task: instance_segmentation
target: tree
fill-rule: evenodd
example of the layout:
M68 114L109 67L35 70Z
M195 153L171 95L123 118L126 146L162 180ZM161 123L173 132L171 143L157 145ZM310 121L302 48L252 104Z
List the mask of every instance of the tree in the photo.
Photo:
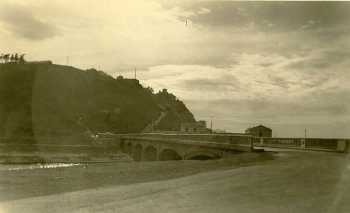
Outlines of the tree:
M10 54L5 54L4 57L4 62L7 63L10 57Z
M15 59L14 54L11 54L10 57L10 62L14 62Z
M15 63L18 63L19 58L17 52L14 56L14 59Z
M0 64L2 62L4 58L4 54L1 54L0 57Z
M25 54L21 54L19 58L19 63L25 63L25 59L24 58Z
M154 92L153 88L149 87L146 88L149 93L151 94L155 93Z

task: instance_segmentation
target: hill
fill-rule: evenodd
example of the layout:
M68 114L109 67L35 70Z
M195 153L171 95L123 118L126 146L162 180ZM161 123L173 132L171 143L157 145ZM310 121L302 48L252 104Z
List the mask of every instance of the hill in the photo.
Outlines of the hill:
M0 137L7 138L30 137L44 137L74 135L89 132L135 133L144 130L148 124L156 120L161 114L164 118L159 121L157 128L163 130L178 130L181 122L194 121L194 117L184 104L173 95L164 90L154 94L152 88L145 88L135 79L114 78L102 72L94 69L82 70L73 67L44 63L28 63L24 64L0 64Z

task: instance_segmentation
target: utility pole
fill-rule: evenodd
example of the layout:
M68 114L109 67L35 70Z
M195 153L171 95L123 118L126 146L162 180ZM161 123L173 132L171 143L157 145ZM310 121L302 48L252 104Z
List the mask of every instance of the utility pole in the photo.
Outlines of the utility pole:
M306 141L307 135L307 129L305 127L304 133L304 137Z
M212 117L211 115L210 125L211 133L213 133L213 124Z
M67 56L66 59L66 64L68 67L69 63L69 56Z
M134 69L134 79L137 79L136 70L136 66Z
M301 148L305 149L306 147L307 132L307 131L306 127L304 130L304 139L301 140Z

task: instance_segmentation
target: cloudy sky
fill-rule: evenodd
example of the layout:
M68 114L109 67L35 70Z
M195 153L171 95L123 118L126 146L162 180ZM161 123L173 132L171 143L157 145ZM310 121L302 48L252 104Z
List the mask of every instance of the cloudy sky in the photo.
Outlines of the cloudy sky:
M156 90L166 88L184 101L197 119L212 120L215 128L239 132L250 126L264 124L272 128L275 136L303 136L305 127L310 137L350 137L350 72L350 2L241 2L201 1L131 0L127 1L105 0L49 0L0 0L0 51L5 52L27 52L27 59L37 60L50 59L59 64L66 64L69 55L69 64L83 69L93 67L99 68L114 76L121 75L132 78L134 66L138 71L138 77L145 86L151 86Z

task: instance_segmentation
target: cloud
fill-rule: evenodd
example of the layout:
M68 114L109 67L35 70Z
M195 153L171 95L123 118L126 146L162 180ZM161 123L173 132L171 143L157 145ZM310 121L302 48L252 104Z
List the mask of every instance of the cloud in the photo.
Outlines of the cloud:
M337 83L342 80L349 74L338 71L338 76L333 74L339 63L331 64L326 68L332 68L325 70L314 68L314 70L302 69L295 69L294 64L310 60L311 61L320 56L316 50L315 52L310 52L310 56L306 58L302 56L295 56L291 58L275 54L273 55L250 54L246 53L231 55L234 62L230 67L217 67L206 65L170 65L150 67L147 72L140 73L140 77L146 84L157 87L155 89L163 89L160 87L167 87L175 90L180 97L187 99L200 99L211 100L224 98L229 100L232 99L262 99L285 101L301 99L319 90L325 91L337 87ZM344 83L341 87L347 89ZM265 66L266 62L270 66Z
M286 67L298 70L311 70L309 69L323 70L331 67L337 64L338 64L349 61L347 60L350 55L350 51L345 50L338 48L334 48L330 47L329 49L319 49L316 51L312 51L310 55L306 57L304 57L300 60L291 63Z
M184 6L188 10L197 11L201 8L207 8L211 13L199 13L191 18L192 21L198 24L210 27L248 27L253 26L257 27L261 30L268 31L279 31L312 30L327 27L348 24L350 4L347 2L241 2L233 1L223 2L207 1L205 2L198 2Z
M31 40L41 40L54 37L54 36L59 35L58 29L53 25L41 20L37 17L35 17L33 13L25 7L17 5L8 5L0 11L0 22L2 22L4 26L8 31L17 36L20 37Z
M211 12L211 10L207 8L202 8L196 13L202 15L204 14L207 14Z
M233 76L228 74L223 74L213 78L204 78L200 77L195 79L189 79L179 83L179 87L184 87L182 88L188 89L192 91L201 91L199 92L206 91L213 91L211 90L218 91L229 91L233 90L238 92L241 89L240 84L236 77Z

